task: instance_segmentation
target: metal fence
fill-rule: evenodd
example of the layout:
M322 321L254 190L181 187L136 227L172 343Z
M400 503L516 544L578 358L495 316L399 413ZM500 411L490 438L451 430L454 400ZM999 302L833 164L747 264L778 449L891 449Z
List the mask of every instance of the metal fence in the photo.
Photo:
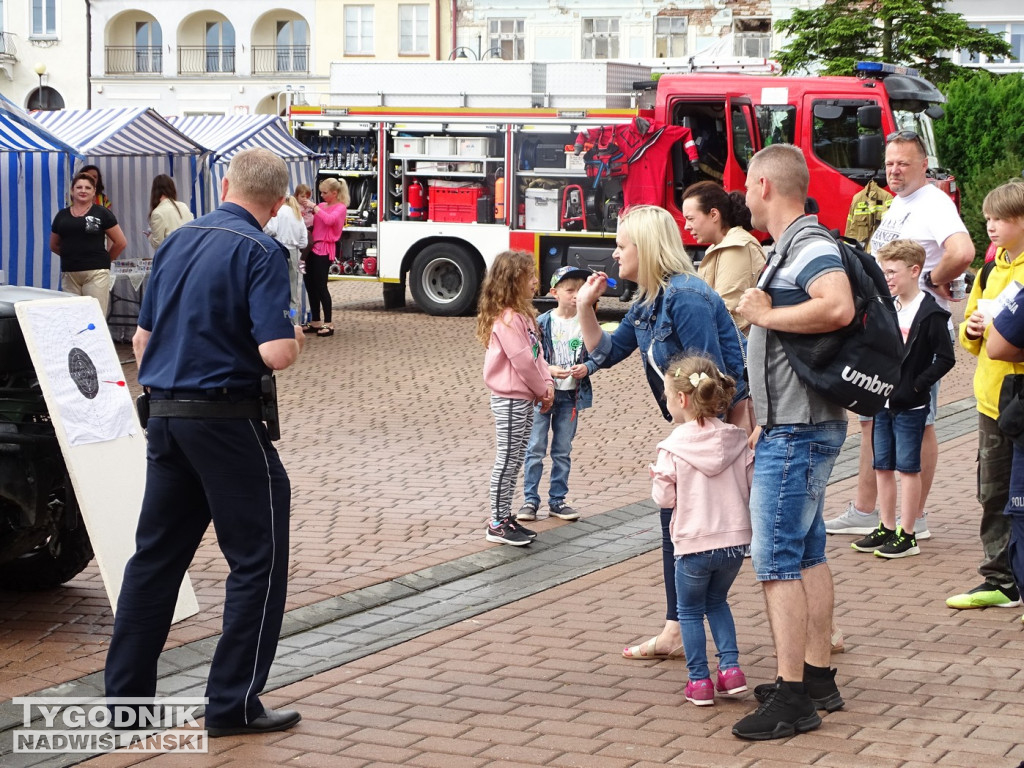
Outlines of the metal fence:
M105 51L105 74L109 75L128 74L148 74L161 75L163 70L163 52L161 46L106 46Z
M7 58L17 59L17 49L15 43L15 37L12 33L4 32L0 32L0 57Z
M231 46L184 46L178 48L178 75L205 74L230 74L235 72L235 48Z
M309 46L275 46L252 46L252 71L253 75L266 74L274 74L283 72L292 73L309 73Z

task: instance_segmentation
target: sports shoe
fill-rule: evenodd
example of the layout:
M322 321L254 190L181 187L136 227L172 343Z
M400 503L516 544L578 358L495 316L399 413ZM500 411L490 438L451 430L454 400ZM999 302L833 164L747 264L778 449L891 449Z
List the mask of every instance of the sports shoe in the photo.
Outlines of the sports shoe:
M834 534L859 535L863 536L872 533L880 524L878 509L868 514L864 514L856 510L854 504L851 500L843 514L835 518L825 521L825 533Z
M927 519L927 512L925 515L917 519L915 523L915 537L918 541L930 539L932 536L928 528ZM897 517L897 525L901 525L901 520Z
M764 687L764 698L757 710L739 721L731 730L734 735L741 738L753 740L766 740L782 738L813 730L820 726L822 720L808 694L797 694L784 684L780 676L775 683Z
M920 550L914 533L905 533L901 526L897 526L896 532L884 543L874 551L874 555L880 557L888 559L896 559L920 554Z
M736 667L718 671L715 687L716 692L726 695L736 694L747 690L747 682L744 674L739 667Z
M509 520L509 524L519 531L526 535L530 540L535 539L537 535L536 532L520 524L516 516L514 516Z
M568 521L576 520L580 517L580 513L564 502L556 502L549 505L549 513L553 516Z
M715 688L709 677L701 680L688 680L685 690L685 696L686 700L698 706L709 706L714 704Z
M846 705L835 682L836 668L830 668L828 676L812 676L807 674L805 666L804 683L806 692L816 709L831 712L837 711ZM776 685L772 684L762 684L755 687L754 694L756 700L763 703L770 692Z
M866 536L851 543L851 548L858 551L872 553L884 544L895 535L895 531L885 529L880 522L878 527Z
M515 546L522 546L530 544L531 540L520 528L516 527L511 519L507 519L499 522L497 526L488 523L486 529L486 540L490 542L508 544Z
M1005 587L992 584L987 581L966 593L953 596L946 600L946 605L951 608L958 609L965 609L991 607L1009 608L1021 605L1020 593L1013 584Z
M525 502L515 515L517 520L533 521L537 519L537 514L538 506L531 502Z

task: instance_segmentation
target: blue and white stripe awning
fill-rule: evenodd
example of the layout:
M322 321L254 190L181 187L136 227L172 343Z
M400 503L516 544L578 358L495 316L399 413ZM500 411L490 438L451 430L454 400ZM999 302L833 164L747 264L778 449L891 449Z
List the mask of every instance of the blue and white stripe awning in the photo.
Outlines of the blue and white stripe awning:
M176 129L156 111L150 108L137 107L88 110L62 110L33 112L32 117L53 134L84 155L122 156L164 154L203 154L203 149Z
M169 122L181 132L206 149L213 152L216 160L229 160L240 151L256 147L266 148L285 159L310 159L313 154L311 150L288 133L284 118L271 115L225 115L221 116L190 116L169 118Z

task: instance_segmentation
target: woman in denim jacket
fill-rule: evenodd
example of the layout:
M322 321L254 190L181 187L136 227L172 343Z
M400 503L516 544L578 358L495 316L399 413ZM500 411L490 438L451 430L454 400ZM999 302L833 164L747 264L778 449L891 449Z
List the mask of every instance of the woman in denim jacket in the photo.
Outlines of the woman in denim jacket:
M668 212L657 206L639 206L628 209L618 223L615 255L620 277L640 284L636 300L614 332L602 332L593 307L607 285L604 273L593 274L577 293L577 310L585 344L592 358L602 369L617 364L639 349L646 379L665 419L671 421L665 402L663 373L671 359L682 353L707 355L719 369L738 382L733 406L748 397L744 371L745 343L723 301L698 275L682 244L678 225ZM623 650L625 659L657 659L682 657L683 653L676 607L673 549L669 531L672 509L661 510L663 566L667 608L665 626L659 635L643 643Z

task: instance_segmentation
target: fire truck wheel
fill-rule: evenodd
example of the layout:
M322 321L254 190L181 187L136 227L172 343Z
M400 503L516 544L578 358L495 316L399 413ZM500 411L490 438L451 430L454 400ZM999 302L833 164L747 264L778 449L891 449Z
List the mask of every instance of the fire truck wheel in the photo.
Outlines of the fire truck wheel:
M481 282L481 270L473 256L462 246L450 243L436 243L425 248L413 261L411 272L410 287L415 301L428 315L455 316L467 314L474 309Z

